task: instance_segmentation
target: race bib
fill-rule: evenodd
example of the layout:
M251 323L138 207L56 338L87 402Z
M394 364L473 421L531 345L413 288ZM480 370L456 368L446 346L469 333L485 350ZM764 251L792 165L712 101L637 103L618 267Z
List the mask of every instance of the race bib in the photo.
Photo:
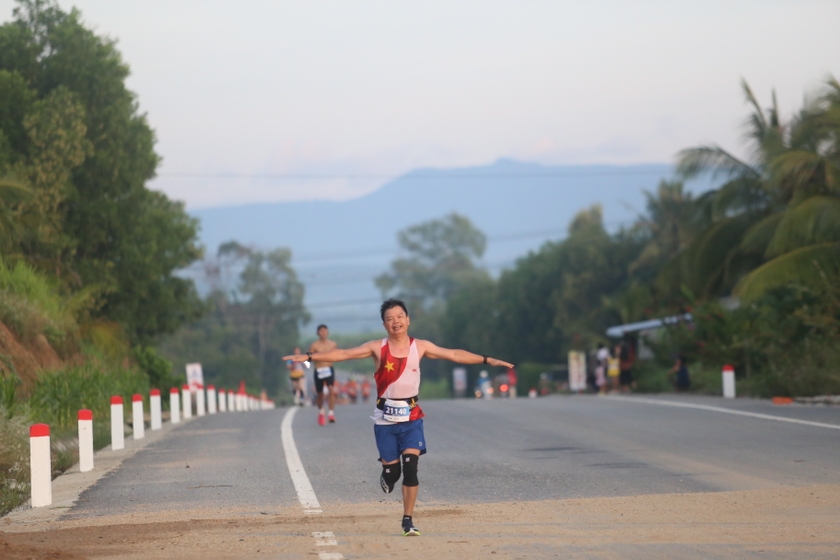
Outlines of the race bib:
M409 421L411 407L407 401L386 399L383 408L383 419L392 422L404 422Z
M322 367L316 369L316 374L318 379L322 379L327 378L333 375L332 368L330 367Z

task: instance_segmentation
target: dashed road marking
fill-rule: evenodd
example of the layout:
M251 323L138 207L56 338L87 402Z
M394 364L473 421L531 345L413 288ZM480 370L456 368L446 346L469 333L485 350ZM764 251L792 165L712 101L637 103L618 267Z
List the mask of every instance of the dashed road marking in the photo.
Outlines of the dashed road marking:
M281 424L281 438L288 468L300 503L306 514L322 514L322 509L300 459L292 433L292 421L298 409L297 407L291 407L286 413Z
M608 398L625 402L632 402L665 406L696 409L716 412L775 421L785 422L817 427L840 430L840 425L809 421L794 418L742 411L720 407L690 403L665 401L633 397L608 396Z
M330 531L324 532L313 532L312 535L316 540L316 546L335 546L338 544L336 539L334 533Z
M322 514L322 509L300 459L294 440L292 428L292 422L298 408L292 406L285 414L281 424L281 438L288 468L300 503L305 514ZM312 532L316 546L337 546L338 542L332 531L317 532ZM345 560L343 554L336 552L328 552L320 551L318 555L319 560Z

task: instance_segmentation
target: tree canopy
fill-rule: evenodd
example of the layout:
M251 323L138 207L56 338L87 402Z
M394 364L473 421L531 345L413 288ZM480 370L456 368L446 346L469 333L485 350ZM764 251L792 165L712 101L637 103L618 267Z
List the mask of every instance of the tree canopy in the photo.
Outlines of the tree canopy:
M198 223L185 213L183 205L145 187L161 160L154 150L155 136L133 93L124 85L129 71L113 41L85 28L78 10L62 11L53 0L19 0L14 20L0 26L0 177L7 181L5 188L0 185L0 227L3 231L0 252L8 258L23 259L58 278L68 293L83 289L96 294L89 311L92 318L118 322L131 341L145 343L197 316L202 307L191 281L174 274L201 256L197 241ZM24 187L12 193L7 182Z

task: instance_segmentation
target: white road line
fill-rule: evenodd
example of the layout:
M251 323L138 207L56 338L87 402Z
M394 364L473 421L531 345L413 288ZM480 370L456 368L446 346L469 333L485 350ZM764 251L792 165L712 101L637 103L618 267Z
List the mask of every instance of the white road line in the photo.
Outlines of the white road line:
M281 424L281 438L288 469L294 485L300 503L306 514L319 514L323 512L303 466L293 438L292 427L292 421L298 408L292 406L286 413Z
M316 539L316 546L337 546L337 541L333 532L329 531L324 532L312 532L312 536Z
M319 552L319 560L342 560L345 558L341 553L329 552Z
M632 402L665 406L697 409L756 418L811 426L825 428L840 430L840 425L816 422L785 417L765 414L734 410L721 407L688 403L663 401L650 399L631 397L608 396L607 398L624 402Z

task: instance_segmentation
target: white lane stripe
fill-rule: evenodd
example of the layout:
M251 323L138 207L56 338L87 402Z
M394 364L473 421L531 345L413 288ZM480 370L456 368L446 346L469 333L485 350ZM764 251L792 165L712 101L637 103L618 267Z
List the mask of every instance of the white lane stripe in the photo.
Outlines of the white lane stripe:
M329 552L319 552L319 560L342 560L345 558L341 553Z
M324 532L312 532L312 536L316 539L316 546L337 546L337 541L333 532L329 531Z
M292 430L292 421L298 408L292 406L286 413L281 424L281 438L287 465L290 474L300 503L306 514L322 513L322 509L302 464L294 440Z
M665 406L688 408L718 412L729 414L790 423L840 430L840 425L816 422L785 417L749 412L735 410L714 406L689 403L661 401L657 400L632 397L609 396L607 398L627 402L633 402Z

